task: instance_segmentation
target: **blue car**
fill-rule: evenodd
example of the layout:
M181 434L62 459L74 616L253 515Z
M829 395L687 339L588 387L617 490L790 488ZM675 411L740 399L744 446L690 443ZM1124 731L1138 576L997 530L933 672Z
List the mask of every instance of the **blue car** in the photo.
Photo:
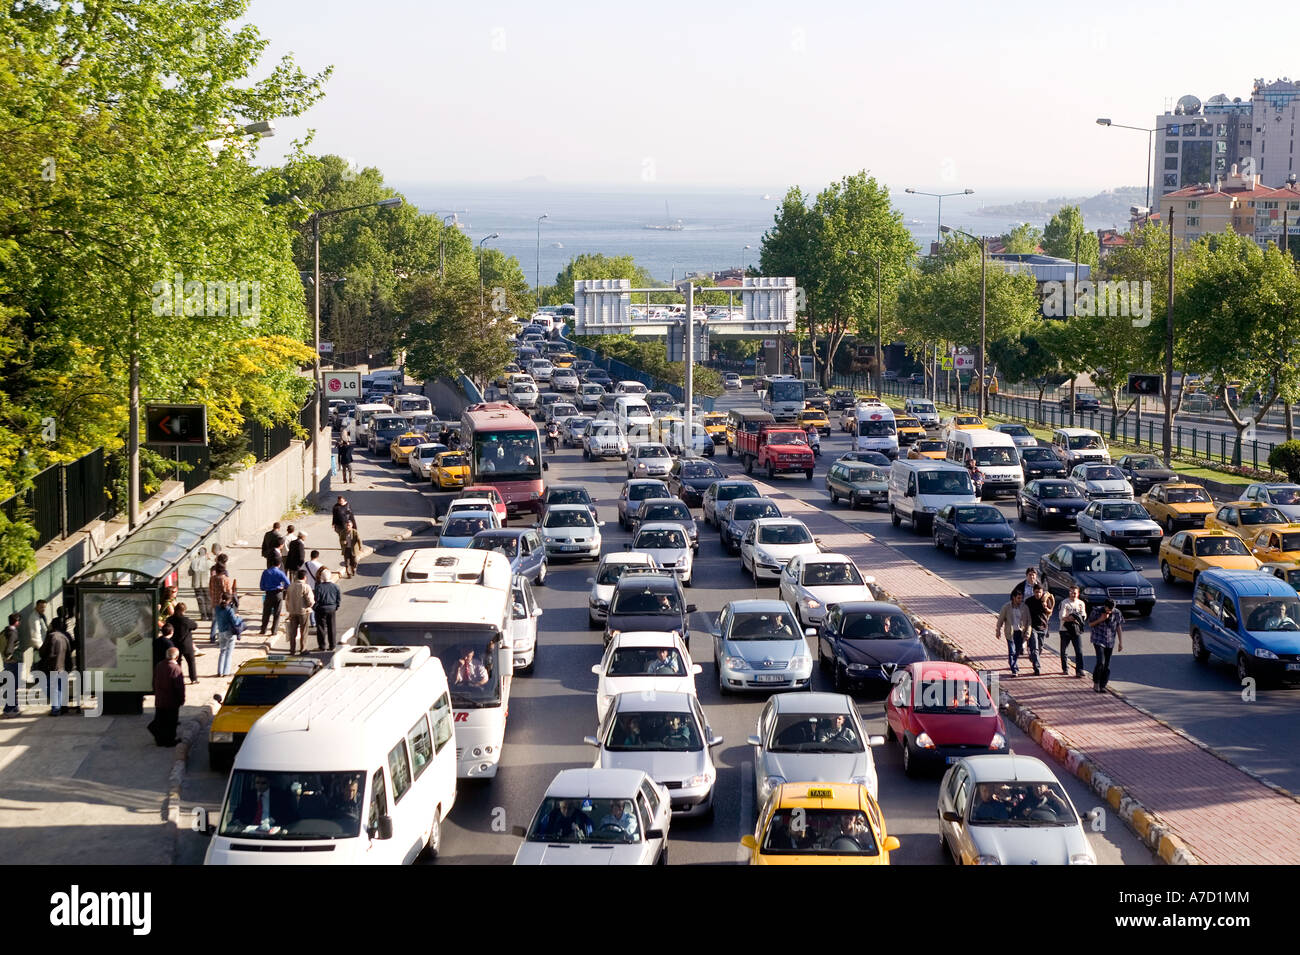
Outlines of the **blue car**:
M512 575L524 577L536 586L544 585L548 570L545 546L536 528L504 528L483 530L475 534L468 546L472 549L495 550L505 555L511 562Z
M464 510L449 514L442 523L439 538L439 546L447 548L468 548L473 538L481 531L498 528L499 524L495 511L472 511Z
M897 605L879 601L855 601L836 604L828 608L817 636L817 661L823 671L830 670L835 692L848 693L861 688L880 690L890 688L895 671L928 659L928 654L911 622Z
M1197 662L1206 663L1212 655L1233 664L1239 681L1252 677L1265 684L1300 680L1300 597L1291 585L1267 572L1247 570L1206 570L1199 573L1194 590L1190 629L1193 656Z

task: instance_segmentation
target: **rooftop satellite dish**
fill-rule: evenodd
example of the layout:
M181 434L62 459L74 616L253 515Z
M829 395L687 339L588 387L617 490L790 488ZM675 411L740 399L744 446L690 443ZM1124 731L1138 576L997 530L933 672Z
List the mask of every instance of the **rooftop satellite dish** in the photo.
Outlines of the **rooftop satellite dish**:
M1196 115L1200 112L1202 105L1200 100L1192 94L1181 96L1176 105L1187 115Z
M1207 101L1207 105L1212 106L1219 106L1229 104L1229 98L1224 94L1220 93L1213 96Z

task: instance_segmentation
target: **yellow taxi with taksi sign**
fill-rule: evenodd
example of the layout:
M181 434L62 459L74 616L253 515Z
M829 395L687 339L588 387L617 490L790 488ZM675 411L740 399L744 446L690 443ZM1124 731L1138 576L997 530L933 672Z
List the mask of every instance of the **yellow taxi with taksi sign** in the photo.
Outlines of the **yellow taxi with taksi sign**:
M889 865L889 853L899 848L899 839L888 835L880 808L864 784L805 782L781 784L771 792L760 812L755 834L745 836L740 843L750 851L752 865Z

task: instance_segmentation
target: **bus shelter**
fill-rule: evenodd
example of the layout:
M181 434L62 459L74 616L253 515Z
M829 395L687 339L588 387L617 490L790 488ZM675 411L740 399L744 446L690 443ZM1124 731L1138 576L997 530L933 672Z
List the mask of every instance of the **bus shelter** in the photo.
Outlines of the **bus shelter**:
M77 658L82 672L102 671L105 713L141 713L145 694L153 693L153 644L167 588L175 585L183 568L199 548L203 547L241 504L236 500L220 494L190 494L166 507L111 550L77 572L65 585L65 600L75 605Z

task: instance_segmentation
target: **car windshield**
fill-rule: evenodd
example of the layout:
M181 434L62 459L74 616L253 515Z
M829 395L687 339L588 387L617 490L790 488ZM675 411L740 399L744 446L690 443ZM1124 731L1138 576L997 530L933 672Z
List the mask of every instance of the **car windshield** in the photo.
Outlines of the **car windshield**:
M1126 555L1116 550L1084 550L1073 553L1072 567L1074 571L1097 572L1125 572L1134 571L1134 566Z
M659 711L639 712L623 711L613 720L603 744L606 750L622 752L671 751L699 751L703 749L702 737L692 713Z
M757 640L794 640L800 638L791 613L778 611L754 611L752 612L739 612L734 615L730 626L729 639L742 641Z
M959 415L954 418L954 424L959 425L978 425L982 424L982 420L977 416L963 416Z
M768 750L772 752L799 753L843 753L864 752L863 740L856 729L851 715L844 713L779 713L775 722Z
M780 524L761 527L757 537L757 543L762 544L787 545L803 544L812 542L812 537L806 527L801 524Z
M849 562L815 562L805 565L803 576L803 585L810 586L863 585L864 581L855 565Z
M1239 508L1239 519L1241 525L1246 526L1265 524L1280 524L1287 523L1287 518L1279 511L1272 507L1260 507L1256 508Z
M780 431L769 433L769 443L776 445L806 445L807 441L806 435L801 431Z
M682 609L677 594L672 590L660 591L646 589L642 590L630 590L616 596L611 612L628 615L650 615L665 614L680 615Z
M1089 467L1084 470L1084 479L1090 481L1119 481L1124 480L1124 476L1118 468L1110 466L1104 466L1100 467Z
M1095 435L1069 436L1069 448L1073 450L1077 450L1100 449L1102 446L1100 437Z
M577 527L591 527L595 525L590 513L587 508L570 510L566 509L562 510L552 509L548 510L542 526L548 528Z
M1293 597L1240 597L1241 612L1247 630L1258 632L1290 632L1300 630L1300 599Z
M1072 498L1077 496L1076 491L1069 484L1040 484L1038 488L1038 497L1046 499Z
M912 412L919 414L931 414L935 413L935 408L933 404L929 402L919 402L913 401L910 406Z
M753 502L743 501L732 505L730 519L737 522L750 521L762 518L778 518L782 516L777 506L769 501Z
M586 429L592 419L588 417L579 417L570 417L566 424L571 432L580 432Z
M442 538L456 538L471 537L480 531L487 529L491 527L490 521L483 517L453 517L447 520L442 533Z
M1126 459L1126 463L1129 468L1133 470L1148 470L1159 469L1162 467L1158 461L1154 456L1131 456Z
M634 501L642 501L650 498L670 496L666 486L659 482L652 484L636 484L629 486L628 499Z
M222 706L236 706L267 707L275 705L304 683L311 674L305 673L249 673L235 676L222 702Z
M526 837L529 842L615 844L632 844L641 842L640 823L631 798L621 799L592 799L579 796L571 798L545 798Z
M899 612L854 612L844 614L839 627L839 636L844 639L883 640L901 640L914 639L916 635L910 622Z
M629 566L645 566L641 564L631 565L625 563L620 562L616 563L609 563L603 564L595 582L599 585L612 585L617 583Z
M1100 520L1149 520L1149 515L1142 506L1135 503L1121 503L1119 504L1106 504L1100 510Z
M1194 549L1196 556L1237 556L1248 555L1249 552L1240 538L1235 535L1226 535L1205 537L1195 540Z
M1055 463L1056 459L1055 453L1049 449L1045 448L1026 448L1021 451L1021 455L1023 460L1036 463L1041 462L1050 462Z
M646 522L661 521L689 521L693 519L688 507L683 503L681 504L658 504L647 506L643 513L642 518Z
M880 854L875 836L864 813L854 809L830 809L797 807L776 809L763 839L761 853L767 855L875 856Z
M964 507L954 508L953 514L955 523L968 524L999 524L1006 523L1005 517L996 507L989 506L985 507Z
M914 710L919 713L979 714L996 715L991 698L981 681L977 679L960 679L955 677L950 679L938 678L925 678L919 681L914 690Z
M1173 504L1194 503L1211 503L1210 497L1204 489L1196 488L1166 488L1164 495L1165 502Z
M895 425L892 421L883 420L879 421L859 421L857 428L858 434L867 437L882 437L892 435L896 433Z
M268 772L236 769L232 774L219 828L220 835L242 839L327 840L357 837L361 831L366 780L362 771L314 773L288 772Z
M717 501L727 501L745 498L756 498L762 496L754 485L746 483L744 484L728 484L720 485L717 489Z
M605 676L683 676L686 672L685 665L678 651L673 647L625 647L615 649Z
M660 445L643 445L638 449L637 456L640 458L665 458L670 456L666 449Z
M500 552L505 555L508 559L513 560L518 554L518 539L513 537L493 536L474 537L469 547L475 549Z
M589 496L585 488L552 488L547 493L546 502L547 506L567 504L582 504L586 505L591 503Z
M978 466L1016 466L1018 462L1018 456L1013 448L990 446L974 448L974 458Z
M802 382L772 382L770 386L771 394L771 400L779 402L789 402L802 401L804 397L804 387Z
M681 477L685 479L715 478L721 478L721 472L716 466L709 463L697 462L689 462L682 465Z
M1269 490L1269 497L1272 503L1287 506L1300 504L1300 489L1292 488L1274 488Z
M917 450L921 452L941 452L945 450L946 446L944 442L939 440L928 440L924 441L918 441L916 445Z
M848 479L854 483L884 482L887 478L886 473L879 468L869 465L861 465L848 468Z
M464 467L469 465L468 456L461 453L447 453L438 459L438 466L443 468Z
M918 485L920 494L974 496L974 489L969 476L965 471L953 470L943 470L939 471L922 471L918 473Z
M972 794L969 822L973 825L990 825L1023 827L1040 826L1063 826L1076 824L1078 819L1059 783L991 782L977 784Z
M1003 433L1014 436L1021 437L1032 436L1026 426L1017 424L1007 424L1002 426L998 429Z
M681 549L687 546L685 536L681 530L673 529L652 529L644 530L637 535L633 546L637 548L652 549Z
M864 451L849 452L841 456L839 460L845 462L858 462L870 464L884 468L890 467L890 460L880 452ZM929 450L944 450L946 446L943 441L930 442L937 446ZM928 442L918 442L918 447L922 447Z

